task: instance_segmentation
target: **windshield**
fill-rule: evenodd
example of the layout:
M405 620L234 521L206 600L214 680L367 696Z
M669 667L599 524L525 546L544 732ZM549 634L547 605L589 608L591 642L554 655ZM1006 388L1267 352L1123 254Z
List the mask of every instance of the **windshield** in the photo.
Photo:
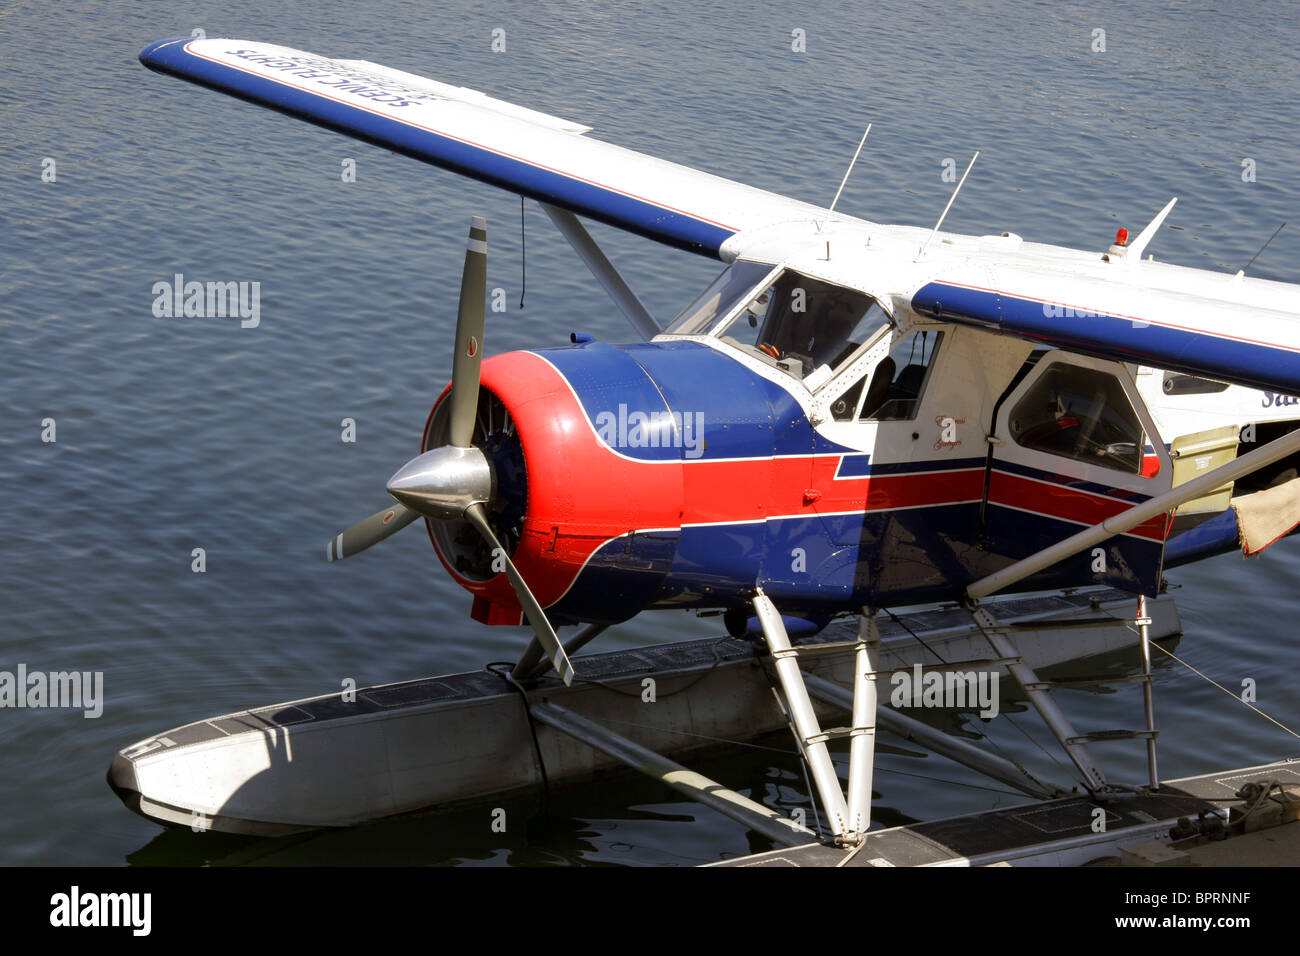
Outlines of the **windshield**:
M772 265L738 261L724 271L670 323L666 331L672 334L689 334L702 332L710 329L716 319L729 312L773 270Z
M873 298L860 292L785 270L775 281L761 289L736 317L715 331L723 341L753 352L804 382L811 390L825 381L890 321L890 316Z

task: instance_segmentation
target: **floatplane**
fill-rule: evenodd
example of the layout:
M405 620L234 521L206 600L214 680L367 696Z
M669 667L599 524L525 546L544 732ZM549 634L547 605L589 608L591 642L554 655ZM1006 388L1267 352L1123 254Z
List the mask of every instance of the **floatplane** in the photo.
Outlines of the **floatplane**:
M1184 803L1143 804L1171 791L1157 778L1150 642L1178 630L1164 570L1241 547L1254 554L1300 524L1300 423L1289 395L1300 393L1300 287L1163 263L1147 252L1176 199L1138 232L1082 250L1032 243L1009 231L977 236L866 221L598 141L587 126L380 65L230 38L173 38L146 47L143 65L536 200L631 324L639 341L615 346L575 333L569 345L484 356L487 224L470 223L455 332L453 378L433 404L418 453L387 482L393 502L328 542L329 560L350 559L422 518L445 571L472 596L472 618L487 625L529 625L534 635L514 667L368 688L207 719L134 743L113 760L109 783L132 808L159 822L259 834L348 825L631 766L740 821L780 846L853 854L869 842L876 734L885 730L1015 787L1058 816L1052 839L1074 832L1067 810L1100 806L1125 826L1186 814ZM884 704L882 680L981 671L1010 675L1065 752L1077 781L1060 783ZM1140 649L1145 726L1133 731L1077 732L1057 698L1064 685L1035 670L1086 646L1096 625ZM820 807L818 832L673 760L705 741L750 738L790 728ZM666 326L659 325L586 230L582 216L724 263L724 270ZM720 616L729 638L571 658L592 639L645 610L685 608ZM1106 775L1092 751L1112 739L1146 741L1149 780L1127 785ZM875 862L942 862L934 834L905 851L882 844L868 855ZM647 677L659 686L653 720L642 707ZM900 618L890 610L938 603L941 610ZM952 859L971 861L949 829ZM556 629L582 628L564 643Z

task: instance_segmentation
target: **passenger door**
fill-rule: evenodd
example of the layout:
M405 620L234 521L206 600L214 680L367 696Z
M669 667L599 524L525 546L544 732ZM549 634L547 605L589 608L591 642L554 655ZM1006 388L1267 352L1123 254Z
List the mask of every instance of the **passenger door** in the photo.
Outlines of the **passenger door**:
M981 517L979 573L987 573L1030 555L1170 488L1174 469L1127 369L1116 363L1051 350L1040 354L1036 363L1001 400L995 413ZM1037 574L1018 586L1019 590L1102 583L1137 593L1158 593L1168 516L1163 514Z

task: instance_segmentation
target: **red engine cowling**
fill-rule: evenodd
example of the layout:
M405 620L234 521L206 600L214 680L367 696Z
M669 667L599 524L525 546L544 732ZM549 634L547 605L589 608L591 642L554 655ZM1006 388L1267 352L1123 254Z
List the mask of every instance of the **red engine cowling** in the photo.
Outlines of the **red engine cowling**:
M679 528L683 511L682 462L678 459L650 462L627 458L601 440L568 381L544 357L532 352L511 352L483 360L479 412L473 444L483 448L493 467L493 500L487 509L495 531L543 609L555 604L570 590L595 551L608 541L638 530ZM485 624L523 624L521 608L501 567L494 568L482 539L466 521L425 521L437 554L451 576L475 596L471 616ZM423 451L446 443L449 386L437 400L424 429Z

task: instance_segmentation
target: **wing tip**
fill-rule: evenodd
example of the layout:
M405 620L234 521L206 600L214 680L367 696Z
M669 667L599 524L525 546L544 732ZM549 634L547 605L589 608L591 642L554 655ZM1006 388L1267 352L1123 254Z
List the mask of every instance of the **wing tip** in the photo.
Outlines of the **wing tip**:
M141 50L138 56L139 61L148 68L158 70L163 64L163 60L160 54L166 48L179 43L186 43L195 37L180 36L163 39L149 44Z

